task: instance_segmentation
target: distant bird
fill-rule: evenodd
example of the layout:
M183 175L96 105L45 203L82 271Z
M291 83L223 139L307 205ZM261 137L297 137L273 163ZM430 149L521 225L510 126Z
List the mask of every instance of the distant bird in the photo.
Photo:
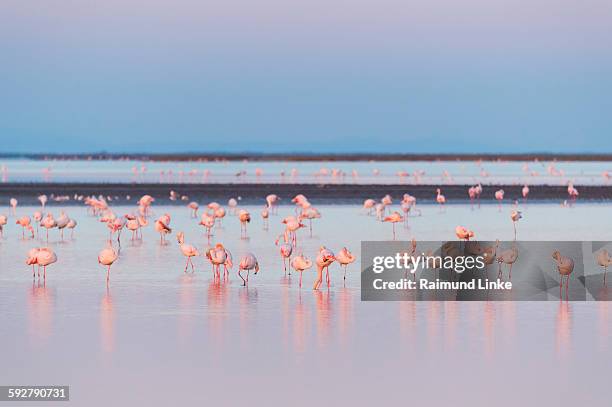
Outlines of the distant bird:
M40 248L37 254L36 258L36 262L39 266L43 267L44 272L43 276L46 281L46 270L47 266L56 262L57 261L57 257L53 250L49 248Z
M110 269L112 264L116 261L118 257L117 253L113 247L108 247L99 252L98 259L98 263L104 266L107 266L107 273L106 280L108 286L110 275Z
M214 216L213 216L207 212L203 212L199 224L200 225L204 226L206 229L206 234L209 240L212 234L212 228L213 228L215 224L215 220Z
M14 198L11 198L10 200L11 212L14 216L16 213L16 208L18 204L18 200Z
M530 191L529 186L525 184L522 188L522 193L523 201L526 202L527 202L528 196Z
M192 271L193 272L195 271L193 262L192 257L199 256L199 252L194 246L184 243L184 233L180 231L177 235L177 240L180 247L181 252L187 259L185 267L184 272L187 272L188 265L191 265Z
M326 279L328 287L330 286L329 266L335 261L335 256L333 252L324 246L322 246L316 259L317 271L317 278L314 284L313 289L317 291L322 283L322 274L324 268L326 271Z
M441 194L441 192L440 188L437 188L436 191L436 201L439 205L440 207L440 211L441 213L443 209L446 202L446 200L445 196Z
M188 208L190 209L191 217L193 218L197 218L197 213L199 208L199 204L196 202L193 201L188 204Z
M268 208L272 214L276 214L277 212L278 203L280 199L277 195L273 194L270 194L266 196L266 201Z
M503 199L504 199L504 194L505 194L503 189L502 189L495 191L495 198L498 202L498 210L501 211L501 207Z
M294 257L292 261L291 260L291 265L295 271L299 272L300 273L300 277L299 286L301 289L302 285L302 275L303 271L312 267L312 261L308 259L308 258L301 254L295 257Z
M69 217L63 212L61 212L60 216L57 218L56 223L57 228L60 230L61 239L63 242L63 231L67 226L70 221Z
M261 211L261 215L263 220L263 228L264 230L268 230L269 226L269 212L267 208L265 208Z
M393 240L396 240L396 237L395 224L404 220L403 216L399 213L399 212L395 211L383 219L383 222L389 222L392 224L393 236Z
M312 221L313 219L317 219L321 217L321 215L318 210L313 207L309 207L307 208L302 210L302 211L299 217L300 220L304 219L308 219L309 221L309 225L310 237L312 237Z
M568 296L569 280L570 276L574 269L574 261L569 257L561 255L559 251L557 250L553 252L552 257L556 264L557 271L560 275L560 298L562 299L563 278L566 277L565 288L566 286L566 300L568 300Z
M367 213L369 215L371 215L373 211L376 204L376 201L372 199L367 199L364 201L363 208Z
M241 226L241 237L243 238L247 238L247 224L250 222L251 218L249 212L245 210L240 210L238 214Z
M44 210L45 206L48 200L48 199L47 195L43 194L38 196L38 199L41 204L41 206L44 212Z
M49 229L56 227L56 222L52 214L48 213L45 217L41 222L41 224L46 230L46 241L48 242Z
M344 280L346 280L346 274L348 265L352 263L356 260L356 257L345 247L343 247L337 254L335 257L337 261L344 269Z
M218 224L221 225L221 222L224 217L225 217L226 213L225 209L223 207L219 207L215 209L213 215L214 218L217 219Z
M522 211L512 210L510 216L513 223L514 231L514 239L516 242L517 236L517 230L516 225L518 221L522 218Z
M602 249L602 250L598 252L596 257L597 263L599 266L603 267L604 271L603 284L606 285L606 279L607 269L610 264L612 264L612 258L609 253L606 249Z
M248 253L242 257L239 263L238 269L238 273L239 277L243 280L243 284L245 287L248 283L250 270L254 270L254 274L258 273L260 269L259 264L255 256L251 253ZM241 275L241 271L245 271L246 269L247 274L246 279Z

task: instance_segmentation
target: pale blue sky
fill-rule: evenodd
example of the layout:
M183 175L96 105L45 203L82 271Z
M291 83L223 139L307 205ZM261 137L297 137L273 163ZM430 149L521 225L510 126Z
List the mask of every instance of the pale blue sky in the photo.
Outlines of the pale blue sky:
M3 152L177 152L200 151L318 152L387 151L416 152L612 152L612 2L608 0L560 1L435 0L425 1L395 0L314 0L307 2L229 0L125 1L48 0L44 1L3 0L0 6L0 134Z

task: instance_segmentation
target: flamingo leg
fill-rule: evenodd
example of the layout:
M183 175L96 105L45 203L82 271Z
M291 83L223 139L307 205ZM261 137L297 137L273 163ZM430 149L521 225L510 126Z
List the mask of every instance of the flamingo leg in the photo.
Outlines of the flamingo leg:
M189 259L191 258L187 257L186 265L185 266L184 271L186 274L187 270L189 263Z
M302 272L300 272L300 277L299 286L301 289L302 285Z

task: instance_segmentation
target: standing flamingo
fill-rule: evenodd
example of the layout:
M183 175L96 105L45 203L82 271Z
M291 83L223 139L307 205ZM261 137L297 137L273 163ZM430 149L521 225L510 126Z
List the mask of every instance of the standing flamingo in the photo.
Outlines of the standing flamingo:
M264 230L268 230L269 226L269 212L267 208L265 206L264 208L261 212L261 214L263 221L263 228Z
M495 192L495 198L498 202L498 210L501 211L501 208L502 202L504 198L504 191L505 190L501 189Z
M71 233L70 238L73 239L74 237L74 229L75 229L77 225L77 221L71 218L70 218L68 223L66 227L71 230Z
M278 202L280 199L277 195L273 194L270 194L266 196L266 201L268 208L272 214L276 214L277 210Z
M184 233L180 231L177 235L177 240L180 247L181 252L187 259L184 271L186 273L189 265L191 264L192 272L195 271L193 262L192 257L199 256L199 252L194 246L184 243Z
M18 204L18 200L14 198L11 198L10 200L11 214L14 215L16 214L16 208Z
M45 206L48 200L48 199L47 195L43 194L39 196L38 195L38 199L41 204L42 210L44 211Z
M566 289L566 300L568 300L568 296L569 280L570 276L573 271L574 267L574 261L569 257L561 255L559 251L557 250L553 252L552 257L556 264L557 270L560 275L560 299L562 300L563 277L567 276L565 285Z
M118 257L117 253L113 247L107 247L99 252L98 259L98 263L104 266L107 266L107 272L106 281L108 286L109 282L111 265L116 261Z
M396 211L395 211L383 219L383 222L389 222L392 224L393 236L393 240L396 240L395 224L399 222L402 222L404 218Z
M188 208L190 209L190 216L193 218L197 218L197 213L199 208L199 204L197 202L193 201L188 204Z
M34 265L38 264L37 261L38 253L40 250L40 248L33 248L28 251L28 254L26 260L26 265L31 265L32 267L33 279L35 278L35 272ZM40 271L40 267L39 270Z
M439 204L440 208L440 212L442 212L445 204L446 203L446 199L444 195L441 194L441 192L440 188L437 188L436 191L436 202Z
M292 266L294 270L300 273L300 277L299 286L301 289L302 285L302 275L303 271L312 267L312 261L310 260L302 254L301 254L297 256L291 261L291 266Z
M241 227L241 238L247 238L247 224L250 222L251 218L249 212L245 210L240 210L238 216L240 221Z
M329 267L335 260L334 253L330 250L323 246L322 246L316 259L317 269L318 275L313 287L314 291L319 289L323 279L322 274L324 268L326 271L326 278L328 287L330 286Z
M23 216L18 219L17 218L16 224L20 225L22 228L22 238L25 239L25 230L30 228L30 226L31 220L29 216Z
M522 195L524 203L528 202L527 201L530 190L528 185L525 184L522 188Z
M207 212L203 212L199 224L200 225L204 226L206 229L206 234L209 241L212 234L212 228L214 227L215 223L215 218Z
M344 247L338 252L339 253L335 256L337 261L344 269L344 280L346 280L346 276L347 270L348 265L352 263L356 260L356 257L345 247Z
M0 237L4 237L3 232L4 226L7 225L8 219L6 215L0 215Z
M42 221L41 224L46 230L46 241L48 242L49 233L49 229L56 227L56 223L54 218L52 214L48 213Z
M496 260L499 266L498 275L498 279L503 278L502 263L509 265L509 279L511 279L511 275L512 267L518 258L518 253L519 255L518 249L514 242L511 249L506 250L496 254Z
M43 267L44 272L43 276L46 281L46 267L51 264L55 263L57 261L57 257L53 250L49 248L40 248L37 254L36 262L38 265Z
M367 199L364 201L363 208L366 211L368 215L372 215L372 213L376 204L376 201L373 199Z
M239 263L238 272L239 277L243 280L243 284L245 287L248 283L250 270L254 270L256 275L260 270L258 262L255 256L251 253L248 253L242 257ZM247 274L246 279L241 275L241 271L245 271L246 269Z
M514 231L514 238L515 242L517 238L517 229L516 225L518 221L522 218L522 212L517 210L512 210L510 216L513 223Z
M310 237L312 237L312 221L313 219L317 219L321 217L321 215L318 210L313 207L309 207L305 209L304 209L299 217L299 220L305 219L309 219L309 223Z
M156 231L160 234L160 243L164 244L165 240L165 235L170 233L173 231L172 230L169 226L170 220L170 216L166 214L165 214L155 221L155 227Z
M283 219L282 223L286 225L285 232L285 241L291 241L291 244L295 247L297 247L297 231L301 228L305 226L299 219L294 216L289 216Z
M213 267L214 280L220 279L220 266L223 265L224 267L224 280L229 273L227 269L232 267L232 259L231 254L222 244L218 243L213 247L206 250L205 255L211 263Z
M285 274L287 271L287 265L291 265L291 255L293 251L293 247L290 243L289 244L285 235L281 235L276 239L275 244L279 247L280 253L283 263ZM279 245L280 238L284 238L284 243ZM289 269L289 276L291 273Z
M61 241L63 241L64 236L63 233L64 228L66 228L70 220L68 216L63 212L61 212L60 216L57 218L56 223L57 228L60 230Z

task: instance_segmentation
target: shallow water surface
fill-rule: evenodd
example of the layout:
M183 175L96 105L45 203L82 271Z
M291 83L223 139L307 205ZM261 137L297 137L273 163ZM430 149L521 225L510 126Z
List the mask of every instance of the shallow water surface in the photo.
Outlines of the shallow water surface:
M416 403L430 405L462 401L461 405L570 404L587 401L594 406L610 406L609 368L612 325L612 309L607 302L568 303L552 302L497 303L405 302L360 302L359 261L350 266L346 283L338 266L332 266L332 285L313 293L314 270L304 272L304 287L299 288L297 275L285 276L274 240L283 231L280 219L294 210L284 205L270 220L270 230L263 230L258 207L248 207L254 218L248 227L249 239L240 239L238 218L227 215L211 242L223 242L237 258L249 250L258 257L262 270L243 288L233 269L229 283L213 283L210 265L198 257L195 274L183 272L185 262L172 235L164 246L150 225L141 241L131 241L128 231L123 232L120 259L112 266L110 286L106 288L104 268L97 264L96 256L108 238L107 227L80 207L63 208L79 222L74 238L60 242L58 230L51 230L49 244L57 253L59 261L48 268L46 283L32 279L31 270L23 263L28 249L45 242L20 239L21 233L11 217L0 245L0 351L2 384L69 384L72 405L193 405L198 401L237 405L252 402L259 404L333 404ZM611 221L609 204L580 204L570 209L550 204L533 204L523 209L525 217L518 226L520 240L610 240ZM409 228L398 226L399 238L425 240L453 239L456 224L472 227L480 239L512 239L513 233L507 206L500 213L494 204L473 210L467 205L450 205L443 214L436 205L421 205L422 216L409 218ZM299 250L313 259L321 244L337 251L345 245L359 256L360 241L391 239L391 227L363 214L357 206L321 206L322 219L313 222L313 236L301 229L298 238ZM187 242L202 249L209 243L185 207L153 207L155 214L170 213L174 231L184 230ZM17 214L31 214L36 208L18 206ZM133 211L133 207L113 207L118 215ZM57 217L62 207L49 208Z

